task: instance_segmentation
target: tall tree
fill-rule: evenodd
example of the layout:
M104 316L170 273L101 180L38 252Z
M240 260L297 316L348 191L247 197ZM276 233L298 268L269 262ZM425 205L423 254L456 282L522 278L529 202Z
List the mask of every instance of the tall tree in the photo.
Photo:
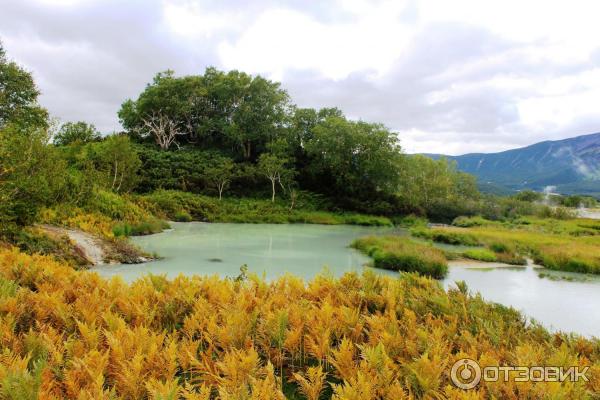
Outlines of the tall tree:
M139 138L151 138L158 141L156 126L164 125L167 129L161 129L162 133L168 133L177 132L177 134L187 135L192 140L195 132L195 115L197 106L203 104L206 97L206 90L204 86L202 77L196 76L183 77L179 78L175 76L173 71L169 70L157 74L154 78L152 83L148 84L145 89L136 100L128 100L123 103L118 113L120 121L129 134Z
M387 193L393 193L396 189L398 181L399 162L401 158L401 150L396 135L379 124L349 121L342 117L334 116L329 116L322 122L316 125L312 130L313 137L306 144L306 150L311 159L310 169L326 186L318 189L337 195L354 196L361 198L368 197L380 192Z
M48 146L49 135L45 129L25 130L18 124L10 124L0 129L0 231L9 229L13 226L29 224L33 221L40 207L52 204L61 194L60 187L65 171L65 163L58 155L53 147Z
M269 81L259 76L253 76L236 71L226 73L213 68L207 68L204 74L197 76L175 77L173 72L169 71L158 74L137 99L124 102L119 113L121 123L130 134L143 138L156 136L156 116L160 116L162 121L169 121L168 130L161 129L162 132L177 132L185 140L205 148L214 148L231 153L244 161L255 161L258 154L264 151L267 143L283 133L289 108L289 99L287 93L281 89L279 83Z
M40 107L37 102L38 92L31 74L13 62L8 60L0 42L0 231L6 231L17 225L23 225L32 222L40 207L51 204L60 193L59 187L65 166L53 148L48 145L49 136L46 110Z
M54 144L61 146L68 145L74 143L87 143L100 140L100 134L94 125L81 121L76 122L68 122L62 125L57 133L54 137Z
M31 74L14 62L7 58L1 42L0 41L0 129L10 122L17 123L24 126L33 127L48 127L48 112L37 104L39 93Z

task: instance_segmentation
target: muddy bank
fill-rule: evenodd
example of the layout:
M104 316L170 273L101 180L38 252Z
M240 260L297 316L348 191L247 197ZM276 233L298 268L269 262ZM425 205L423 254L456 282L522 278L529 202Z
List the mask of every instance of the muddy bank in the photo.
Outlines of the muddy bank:
M80 254L87 262L91 266L122 263L129 264L142 263L152 260L153 258L124 239L119 239L109 240L95 236L91 234L78 229L61 227L49 225L40 225L39 228L45 232L50 237L67 237L73 246L76 253Z

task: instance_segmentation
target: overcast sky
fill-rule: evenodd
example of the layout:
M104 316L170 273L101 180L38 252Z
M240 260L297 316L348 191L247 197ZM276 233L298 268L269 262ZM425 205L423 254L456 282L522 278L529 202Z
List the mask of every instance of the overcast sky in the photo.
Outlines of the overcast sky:
M191 1L179 0L0 0L0 37L9 55L32 72L42 92L41 103L62 121L83 120L93 123L105 133L120 129L116 113L124 99L137 96L158 70L174 69L180 75L202 73L206 66L239 70L281 81L296 104L306 107L339 106L350 118L381 122L398 133L406 152L437 152L449 154L498 151L547 140L600 132L600 1L471 0L366 1L240 0Z

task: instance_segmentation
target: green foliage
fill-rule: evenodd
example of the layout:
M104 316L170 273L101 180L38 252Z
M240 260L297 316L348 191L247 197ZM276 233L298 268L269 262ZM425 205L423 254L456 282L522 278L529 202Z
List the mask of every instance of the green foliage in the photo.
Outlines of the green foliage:
M315 126L312 130L312 139L306 143L306 151L311 160L309 171L318 178L333 184L326 189L331 193L339 195L364 197L365 193L387 192L394 192L397 188L401 155L397 135L391 132L380 124L372 124L360 121L356 122L350 121L341 116L330 116Z
M203 173L203 177L208 183L218 191L220 201L222 198L223 191L228 188L234 176L235 171L234 170L235 166L231 159L224 157L218 157L213 159L211 164L204 168Z
M456 168L456 163L443 158L436 160L420 155L412 155L403 158L400 170L400 181L398 194L404 207L427 215L431 218L438 221L450 221L458 216L472 214L477 207L479 195L474 177L460 172Z
M150 145L136 145L135 148L142 163L138 173L137 192L144 193L151 192L159 189L188 191L197 193L206 189L206 180L204 174L205 169L213 163L213 159L219 155L211 151L204 151L187 147L177 151L161 151Z
M117 237L121 236L144 235L160 232L166 228L168 228L168 224L151 214L146 210L135 203L129 198L125 196L121 196L115 193L101 190L97 190L89 203L88 202L85 207L86 212L99 213L115 221L119 221L112 227L113 234Z
M492 251L485 249L476 248L478 249L470 249L462 253L464 257L471 259L476 260L487 262L493 262L497 261L496 254Z
M25 130L17 125L9 124L0 130L0 231L6 231L15 227L29 224L33 222L40 208L51 203L62 196L61 189L65 172L65 164L59 157L54 148L47 146L48 134L45 129Z
M87 143L97 141L101 139L100 133L96 130L95 126L82 121L76 122L68 122L62 125L60 129L53 138L55 145L63 146L75 143Z
M83 149L84 153L84 157L92 162L96 171L98 172L98 185L103 188L118 193L126 193L132 191L136 186L138 177L137 172L141 165L141 162L128 136L121 135L111 135L100 142L87 144Z
M576 212L564 207L545 207L534 214L542 218L548 218L565 220L572 219L576 217Z
M588 196L574 195L569 196L560 196L559 200L559 204L565 207L578 208L580 207L593 208L598 206L598 202L595 198Z
M48 116L47 111L38 105L37 100L39 95L39 91L34 82L32 75L14 62L7 59L1 41L0 44L0 130L4 129L10 123L18 125L19 129L29 130L42 128L43 129L48 128Z
M285 183L293 178L293 171L286 167L288 160L272 153L263 153L259 158L257 166L259 173L265 176L271 182L271 201L275 202L276 189L277 185L285 188Z
M541 193L529 190L524 190L513 196L516 200L528 202L538 202L543 200L544 195Z
M191 222L193 219L191 215L187 212L182 210L175 213L175 214L173 217L174 220L178 222Z
M477 246L481 244L477 236L466 232L460 232L455 230L435 229L426 229L419 228L411 230L411 234L416 237L419 237L427 240L454 245Z
M461 216L454 219L452 223L453 226L468 228L469 227L480 226L484 226L489 225L494 223L480 216L467 217L465 216Z
M442 251L431 246L417 243L405 237L395 236L368 236L354 241L351 246L372 257L374 267L397 271L412 272L416 272L439 279L443 278L447 273L447 261Z
M220 201L215 198L183 192L159 190L153 193L137 197L138 202L154 214L167 219L177 220L178 216L189 215L193 220L215 222L260 223L305 223L328 224L346 224L376 226L393 226L389 218L353 213L338 213L322 211L316 211L318 200L301 193L298 199L298 207L290 210L289 206L281 201L270 201L246 198L240 199L224 199Z
M455 244L473 244L470 239L475 238L479 244L486 246L490 251L494 251L497 261L517 265L526 265L525 256L533 258L534 262L548 268L576 272L600 273L600 226L597 220L573 219L553 219L534 217L524 217L514 220L496 221L467 228L449 227L442 227L426 230L412 230L413 235L440 242Z
M237 71L224 72L208 67L204 74L196 76L176 77L172 70L157 74L152 83L148 85L136 100L126 100L118 114L124 127L134 135L143 138L152 136L145 121L154 116L160 115L168 119L182 135L182 139L189 143L210 144L223 148L234 149L237 158L253 161L264 149L273 136L283 132L283 124L288 103L287 93L281 89L279 83L269 81L259 76L253 76Z

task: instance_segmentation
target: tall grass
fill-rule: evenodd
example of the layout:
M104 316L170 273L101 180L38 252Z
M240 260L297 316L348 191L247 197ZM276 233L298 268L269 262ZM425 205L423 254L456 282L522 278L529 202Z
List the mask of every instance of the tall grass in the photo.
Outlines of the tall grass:
M531 257L537 263L551 269L600 274L600 224L597 220L575 219L569 219L563 220L528 217L502 222L492 222L488 224L481 220L474 224L462 220L461 225L471 226L467 228L455 227L439 227L426 230L412 231L416 236L446 243L454 241L463 244L471 243L474 237L478 242L494 252L498 261L516 264L525 264L525 257Z
M439 279L444 277L447 273L447 261L442 251L431 246L417 243L405 237L395 236L368 236L354 241L351 246L372 257L374 267L397 271L416 272Z

